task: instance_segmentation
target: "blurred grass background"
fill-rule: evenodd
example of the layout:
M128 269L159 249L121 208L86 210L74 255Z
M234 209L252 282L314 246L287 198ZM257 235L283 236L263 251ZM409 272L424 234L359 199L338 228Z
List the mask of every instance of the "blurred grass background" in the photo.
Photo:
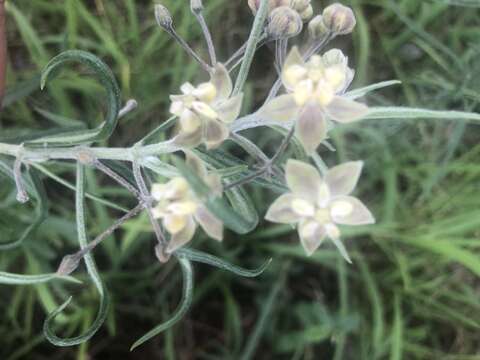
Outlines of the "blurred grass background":
M137 338L170 315L179 299L180 278L175 261L161 267L155 259L151 231L145 216L129 222L95 254L113 301L106 326L88 343L75 348L57 349L42 338L42 319L71 293L76 302L62 319L65 335L76 335L89 325L98 310L97 293L87 284L81 287L61 284L0 288L0 359L6 359L348 359L434 359L467 360L480 359L480 163L479 128L453 120L449 121L372 121L338 129L333 133L334 153L323 149L321 154L330 165L347 160L366 159L365 169L357 193L378 217L377 226L345 229L344 239L355 263L348 266L328 243L310 258L305 257L295 234L288 227L262 224L256 232L240 238L229 234L221 246L199 235L193 245L244 266L257 266L267 258L275 258L268 272L256 279L246 280L201 265L196 267L197 286L194 305L186 320L130 354L127 350ZM35 128L45 130L57 124L40 113L46 110L69 118L98 120L102 109L101 90L94 80L72 68L42 92L37 90L39 71L53 55L71 47L91 51L105 60L113 69L122 88L124 100L132 97L139 100L140 108L123 119L110 144L128 147L168 117L168 97L184 82L204 79L198 68L154 23L152 0L20 0L7 2L9 52L8 93L0 122L2 142ZM333 45L346 51L358 73L353 88L388 79L400 79L404 84L368 96L371 105L401 105L480 112L480 4L475 0L352 0L343 2L355 9L359 22L353 37L338 38ZM71 253L76 246L72 192L45 174L51 214L38 231L21 248L0 253L0 270L33 274L53 271L64 254ZM246 1L204 0L220 59L225 59L246 39L252 19ZM2 242L12 241L32 221L32 207L16 205L12 184L0 178ZM270 51L266 48L259 51L247 89L246 112L261 102L275 76ZM173 12L179 33L205 56L205 47L186 0L166 0L162 2ZM133 204L127 194L92 171L88 175L88 192L125 206ZM88 221L92 237L102 231L118 216L118 212L96 202L88 202ZM257 131L248 135L269 152L274 150L279 138L269 132ZM46 166L50 172L72 183L73 164L55 163ZM261 215L274 196L261 189L250 188ZM330 2L311 0L317 12Z

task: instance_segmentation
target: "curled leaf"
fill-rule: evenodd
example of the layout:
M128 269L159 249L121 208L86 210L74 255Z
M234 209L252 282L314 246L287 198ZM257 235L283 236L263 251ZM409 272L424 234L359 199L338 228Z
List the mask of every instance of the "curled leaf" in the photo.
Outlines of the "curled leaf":
M89 67L97 76L107 93L107 112L104 120L99 127L90 130L68 131L51 136L46 136L28 143L29 146L49 144L60 146L69 146L101 141L110 137L116 127L118 120L118 114L121 108L120 94L120 90L113 74L109 68L104 62L94 55L85 51L75 50L70 50L62 53L53 58L46 66L42 73L41 82L41 88L44 88L48 80L58 74L58 70L67 62L79 62Z
M235 274L239 276L246 277L256 277L262 274L267 268L271 264L272 259L267 260L263 265L256 269L250 270L237 266L215 256L196 250L189 248L182 248L176 251L176 255L187 259L194 262L198 262L213 266L223 270L226 270Z
M130 349L132 351L144 343L160 333L170 328L183 318L191 306L193 297L194 277L190 261L186 257L178 256L178 259L181 266L183 279L182 299L179 305L170 319L152 329L133 344Z

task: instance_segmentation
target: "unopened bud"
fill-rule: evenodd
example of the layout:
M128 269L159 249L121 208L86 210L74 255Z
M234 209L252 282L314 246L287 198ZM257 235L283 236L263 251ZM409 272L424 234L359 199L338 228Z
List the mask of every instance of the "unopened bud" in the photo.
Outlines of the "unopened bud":
M324 9L323 14L323 19L326 26L329 30L336 34L343 35L351 33L356 25L356 21L355 16L351 8L337 3L331 5Z
M267 28L267 32L268 36L274 39L278 39L287 38L294 36L300 33L303 27L303 23L301 19L299 14L294 10L287 6L283 6L273 10L270 15Z
M203 5L202 0L191 0L191 8L193 12L201 12L203 9Z
M290 6L292 0L267 0L269 5L269 13L276 8L283 6ZM248 0L248 4L252 11L255 16L260 6L262 0Z
M307 21L312 17L313 13L313 8L311 4L311 0L291 0L291 5L290 5L293 9L299 13L303 21Z
M63 258L61 263L58 269L57 270L57 275L62 276L67 276L74 272L78 267L79 266L81 257L79 257L75 255L68 255Z
M309 22L308 29L310 37L314 40L318 40L323 38L329 31L324 22L322 15L317 15Z
M171 14L168 9L164 6L160 4L156 4L155 7L155 17L157 22L159 26L167 30L171 29L173 25L173 20Z

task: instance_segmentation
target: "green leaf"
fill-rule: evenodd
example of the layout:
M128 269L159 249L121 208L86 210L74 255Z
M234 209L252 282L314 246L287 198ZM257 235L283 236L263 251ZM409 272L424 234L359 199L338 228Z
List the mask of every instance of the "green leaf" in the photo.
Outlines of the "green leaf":
M363 120L380 119L436 119L459 120L465 120L469 121L480 122L480 114L471 112L451 111L437 111L425 109L402 107L370 107L369 112Z
M230 206L224 199L217 196L212 196L212 192L202 179L198 177L195 173L188 168L184 162L178 158L174 157L174 163L178 170L191 186L196 195L200 197L204 203L204 204L217 218L221 220L226 227L240 234L245 234L252 230L256 225L258 219L245 218L240 212ZM251 221L255 219L255 223Z
M58 70L67 62L79 62L85 65L94 72L107 92L107 100L108 104L105 119L100 126L94 129L73 131L67 131L61 134L43 137L26 144L31 146L48 144L58 146L71 146L100 141L108 139L113 132L118 122L118 114L121 107L120 90L113 74L109 68L104 62L94 55L85 51L75 50L70 50L62 53L53 58L47 65L42 73L41 82L41 90L45 87L47 81L58 74Z
M88 273L99 293L100 297L100 307L96 318L89 328L81 335L70 338L60 338L53 332L52 327L55 317L61 313L68 305L72 299L71 297L49 315L44 323L43 330L46 337L53 345L64 347L77 345L88 341L98 331L105 321L108 313L109 300L107 291L100 277L94 260L92 254L89 252L85 254L84 259ZM85 170L83 164L77 164L77 169L76 214L78 238L81 250L88 246L85 222Z
M53 280L61 280L76 283L81 283L81 281L69 276L59 276L55 273L50 274L34 275L27 275L10 273L4 272L0 272L0 284L9 285L32 285L49 282Z
M356 99L364 96L376 90L377 90L394 85L402 84L401 83L401 81L397 80L389 80L391 81L386 81L377 83L364 87L346 92L344 97L347 97L351 99Z
M241 267L231 264L224 260L209 254L196 250L189 248L181 248L174 253L178 256L184 257L193 262L198 262L210 265L218 268L224 270L226 270L240 276L245 277L256 277L262 274L271 263L272 259L270 259L257 269L251 270L245 269Z
M183 286L181 302L170 319L154 328L139 339L131 346L131 351L138 347L155 336L173 326L185 316L191 306L193 297L194 277L190 261L186 258L182 256L178 256L178 259L181 266L183 279Z

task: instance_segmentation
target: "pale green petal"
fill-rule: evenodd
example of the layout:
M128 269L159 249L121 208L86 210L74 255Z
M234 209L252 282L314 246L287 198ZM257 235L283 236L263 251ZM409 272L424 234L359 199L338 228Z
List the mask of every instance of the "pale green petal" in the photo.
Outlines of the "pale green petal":
M237 119L241 111L242 104L243 100L243 93L242 93L226 100L215 106L215 111L217 112L220 119L221 120L226 123L230 123Z
M207 235L216 240L221 241L223 240L223 223L208 211L205 206L200 206L197 210L196 215L195 213L195 218L199 224L207 234Z
M233 88L232 80L229 75L228 71L223 64L217 63L212 73L210 82L214 85L217 91L217 96L216 100L225 100L229 98L232 92Z
M291 224L296 223L302 218L294 211L292 207L292 203L295 199L295 196L292 194L284 194L275 200L269 208L265 217L266 220L277 223Z
M361 201L354 197L348 196L342 196L334 198L330 204L329 208L330 208L331 217L335 223L343 225L366 225L375 223L375 218L365 205Z
M320 246L323 242L326 236L326 231L324 226L313 220L306 220L301 222L298 228L298 231L301 243L306 252L308 256L311 256Z
M217 120L210 120L206 119L204 125L203 133L204 139L207 149L215 148L221 145L229 136L229 130L227 126L223 123Z
M189 217L186 225L183 230L176 234L172 235L169 243L166 250L167 253L172 253L176 250L185 245L191 241L195 233L196 228L196 224L193 217Z
M334 196L348 195L353 191L357 184L362 171L363 165L363 161L355 161L353 162L348 162L334 167L328 170L325 177L325 180L330 190L330 193Z
M201 159L191 151L186 150L184 152L186 156L186 162L187 166L193 170L201 179L205 179L207 175L207 170L205 165Z
M321 110L317 105L307 105L302 111L295 126L295 134L302 144L308 155L314 153L322 141L326 138L327 132L327 123Z
M313 166L297 160L289 159L286 165L286 179L288 187L290 188L294 195L313 202L320 196L320 192L323 182L323 181L317 169Z
M282 70L282 81L286 88L288 89L292 89L296 84L291 82L290 78L287 76L285 76L289 68L290 67L294 65L303 66L305 66L305 63L300 52L299 53L298 47L294 46L292 49L285 60Z
M184 147L195 147L201 144L202 142L202 138L203 134L202 127L199 127L198 129L192 132L186 132L181 130L178 134L174 139L174 143L179 146Z
M293 95L289 94L284 94L286 95L281 95L271 100L260 109L259 113L263 118L268 119L272 119L278 121L290 121L295 119L298 115L299 109L297 104Z
M347 262L351 264L352 262L344 245L339 237L330 237L330 238L339 251L342 256Z
M336 96L332 101L326 108L327 114L331 119L341 123L348 123L360 120L367 115L368 111L368 107L365 105L349 99L340 96Z
M214 172L212 172L207 175L204 180L205 182L213 193L217 196L221 196L221 195L223 191L223 186L220 175Z

